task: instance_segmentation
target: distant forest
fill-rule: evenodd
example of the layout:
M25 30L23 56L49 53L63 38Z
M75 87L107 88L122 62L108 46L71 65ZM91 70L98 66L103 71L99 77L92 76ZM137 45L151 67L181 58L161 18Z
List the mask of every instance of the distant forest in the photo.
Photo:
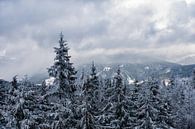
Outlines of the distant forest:
M0 80L0 129L195 129L195 72L191 69L192 73L190 77L182 77L170 76L165 83L162 80L154 75L148 77L143 80L135 79L131 84L126 82L124 78L123 72L120 67L117 68L114 75L106 79L102 79L98 74L97 76L98 71L94 62L91 65L89 74L83 70L81 77L76 76L77 72L70 60L72 58L68 53L69 49L66 42L63 38L63 34L61 34L59 40L59 46L54 48L56 54L53 65L48 69L49 79L42 81L42 84L37 84L32 82L26 78L22 80L18 80L16 75L11 82Z

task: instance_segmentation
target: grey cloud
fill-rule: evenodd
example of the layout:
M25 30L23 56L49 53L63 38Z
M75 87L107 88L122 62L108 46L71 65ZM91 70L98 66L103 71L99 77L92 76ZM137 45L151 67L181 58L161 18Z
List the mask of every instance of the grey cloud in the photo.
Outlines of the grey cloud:
M194 10L195 3L188 3L184 0L179 1L159 0L159 3L154 0L149 0L145 2L133 0L132 1L126 0L92 0L71 0L67 1L61 0L27 0L18 0L17 2L13 0L0 0L0 51L6 50L6 56L16 58L16 62L11 64L6 67L0 68L0 70L14 68L21 64L24 68L15 72L30 73L50 65L53 61L53 47L57 45L60 31L62 31L66 40L68 40L68 44L71 49L70 52L75 63L85 62L93 60L102 60L116 61L118 56L122 54L125 59L135 55L142 54L150 56L152 51L155 56L170 60L174 60L174 58L183 55L192 54L193 50L182 50L182 47L187 44L193 46L195 39L195 32L193 28L195 27L195 8ZM29 64L29 60L37 63L36 70L32 69L32 64ZM172 50L172 53L164 53L165 47L168 50ZM107 57L102 57L102 59L98 59L104 52ZM182 51L173 51L173 46ZM8 71L6 76L13 74L14 70L12 73ZM125 54L119 52L128 49ZM5 75L4 73L0 72L0 77ZM44 55L41 57L37 56L40 54ZM37 62L38 59L43 61L41 62Z
M194 17L195 19L195 3L190 5L189 6L189 12L193 19Z

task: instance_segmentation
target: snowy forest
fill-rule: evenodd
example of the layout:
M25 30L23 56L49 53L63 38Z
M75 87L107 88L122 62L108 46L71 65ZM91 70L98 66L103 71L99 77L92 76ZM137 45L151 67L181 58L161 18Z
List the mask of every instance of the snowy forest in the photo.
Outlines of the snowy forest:
M56 54L53 65L49 68L45 68L48 70L49 79L43 80L41 84L37 84L25 78L19 81L16 75L13 78L11 82L0 79L0 129L195 129L195 74L194 69L191 69L190 76L181 78L174 75L170 75L166 82L161 79L153 74L142 80L136 79L131 82L133 83L127 83L123 70L119 65L117 68L114 75L104 79L99 75L95 62L92 61L91 65L88 69L89 72L86 72L86 68L82 70L81 76L77 76L77 71L74 66L70 61L71 57L68 53L69 49L67 43L61 34L58 42L59 46L54 48Z

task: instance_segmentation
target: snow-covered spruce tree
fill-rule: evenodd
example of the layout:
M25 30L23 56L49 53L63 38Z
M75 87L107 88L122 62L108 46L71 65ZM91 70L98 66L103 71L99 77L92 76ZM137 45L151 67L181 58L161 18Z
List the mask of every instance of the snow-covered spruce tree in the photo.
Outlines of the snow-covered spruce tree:
M35 92L31 90L30 91L24 90L25 89L24 87L28 85L22 85L18 84L22 89L21 89L14 91L14 96L12 96L12 101L15 101L15 103L11 103L11 107L10 109L11 111L10 116L11 114L11 119L10 119L8 124L5 126L20 129L28 129L35 128L37 124L34 119L34 113L38 111L37 110L36 106L37 102L35 98L36 95L34 94Z
M194 91L195 93L194 86L194 73L193 71L191 78L175 78L173 83L167 87L167 94L172 105L173 116L174 118L175 128L180 129L189 129L194 128L195 124L194 119L195 118L194 111L195 103Z
M159 88L159 84L157 80L153 78L149 80L145 84L147 85L143 85L142 94L139 99L139 103L137 113L138 118L137 120L137 124L136 128L147 129L157 129L155 128L164 129L170 129L172 126L168 123L170 119L171 114L169 112L169 108L167 103L164 103L160 95Z
M130 109L129 111L131 116L131 125L132 129L134 127L136 127L137 123L138 116L137 114L139 105L139 101L141 94L142 96L141 92L141 88L142 84L140 84L138 80L135 80L132 86L133 88L131 92L130 92L131 94L129 98L130 102L129 104L131 108Z
M8 99L10 95L8 92L9 91L10 83L1 79L0 80L0 128L4 129L2 128L5 127L8 122L9 118L6 118L10 116L8 114L9 108L8 110L9 101Z
M102 128L109 128L118 129L131 128L131 119L129 102L127 97L124 91L124 86L122 77L120 69L117 70L117 74L114 78L114 85L112 89L112 94L109 98L107 102L108 103L103 110L103 111L99 119L99 123L100 123Z
M12 120L15 120L15 124L17 125L15 125L17 129L23 128L21 126L21 122L25 119L24 104L22 93L19 91L18 90L14 98L15 103L11 106L13 106L12 109L12 114L14 119Z
M90 76L91 74L90 79L91 83L93 83L94 87L98 88L99 82L98 77L96 72L96 68L94 62L92 62L91 72Z
M188 123L188 128L191 129L195 128L195 87L194 87L195 85L192 84L192 82L189 84L191 85L186 87L188 87L186 90L187 96L186 94L187 102L187 108L188 106L187 110L188 118L189 118ZM192 81L194 80L190 80Z
M65 40L64 42L63 35L61 32L59 43L59 48L55 47L54 49L55 49L56 56L54 60L55 60L54 65L52 66L48 69L49 75L50 76L55 78L57 83L59 87L58 89L58 93L60 98L65 95L66 97L71 98L75 90L76 90L75 87L76 72L74 66L73 68L73 63L70 63L70 58L72 57L68 55L68 53L69 47L68 49L67 45Z
M87 78L87 79L83 86L83 93L82 91L83 100L81 108L82 108L81 111L82 116L81 121L80 128L85 129L95 129L94 114L94 105L95 107L94 98L94 90L96 89L92 83L91 82L90 78Z
M145 86L144 84L143 87L141 95L139 98L139 103L137 113L138 118L137 121L137 127L135 128L148 129L153 129L157 128L155 126L155 121L157 117L157 112L159 112L155 109L157 108L153 108L154 104L152 103L153 95L151 86L156 85L156 82L154 82L148 81ZM155 93L156 95L156 92Z
M93 112L93 114L97 114L100 107L99 102L100 102L99 99L100 91L99 80L96 72L96 68L94 64L94 62L92 62L91 72L88 82L89 80L88 84L89 82L89 87L90 87L87 92L89 97L90 97L91 101L90 104L91 102L91 108L93 109L91 109Z
M174 117L175 128L176 127L178 129L186 129L187 125L187 112L186 107L187 107L185 91L186 90L188 86L186 86L185 81L184 81L181 79L175 78L172 84L170 84L167 88L167 95L170 99L171 104L173 108L172 109L173 113L172 117Z
M99 88L99 80L97 75L96 74L96 68L93 61L91 69L91 73L90 75L85 82L83 86L82 96L83 100L81 108L82 117L81 128L86 129L95 129L95 115L98 115L100 106L99 93L100 89Z
M192 80L188 79L179 79L177 80L177 84L175 88L174 89L174 93L172 98L174 103L175 110L177 114L176 119L176 128L179 129L193 129L195 125L194 120L194 108L195 102L194 91L193 78L192 76Z
M178 98L174 98L179 95L176 93L178 92L177 89L177 83L176 79L172 74L169 78L169 80L168 84L165 85L164 83L163 87L160 90L161 94L164 104L165 108L163 109L166 109L168 113L169 117L167 123L173 127L177 128L176 125L177 125L176 122L177 122L179 117L178 118L178 113L177 113L179 109L179 107L178 102L179 102Z
M65 111L60 110L60 113L63 119L58 119L57 119L56 123L61 123L60 121L62 120L63 126L64 124L67 129L70 128L76 128L77 122L75 118L76 110L75 112L76 108L77 104L76 105L77 100L75 98L76 85L75 87L76 73L74 66L73 68L73 63L70 63L70 58L72 57L68 55L68 51L69 49L67 46L66 41L64 41L63 36L63 34L61 33L59 42L59 46L58 48L56 47L54 48L55 50L56 55L54 65L52 66L48 69L49 75L50 77L54 77L55 78L55 82L54 86L58 87L56 91L51 91L54 93L47 95L46 94L47 98L51 95L50 99L54 99L50 102L54 101L54 103L55 103L62 106L64 110ZM49 99L47 100L50 101Z
M13 95L15 90L19 89L18 88L18 86L17 75L15 75L12 80L11 83L11 87L10 91L9 91L11 95Z
M40 88L41 95L45 95L46 94L46 90L47 86L45 81L43 81L41 85L41 90Z
M14 76L13 79L10 84L11 84L10 87L7 98L7 102L8 104L6 108L6 118L8 122L6 124L6 128L13 128L20 129L21 127L21 121L24 120L25 114L24 116L23 107L23 102L20 100L22 100L21 93L20 88L19 90L20 85L17 80L17 76Z

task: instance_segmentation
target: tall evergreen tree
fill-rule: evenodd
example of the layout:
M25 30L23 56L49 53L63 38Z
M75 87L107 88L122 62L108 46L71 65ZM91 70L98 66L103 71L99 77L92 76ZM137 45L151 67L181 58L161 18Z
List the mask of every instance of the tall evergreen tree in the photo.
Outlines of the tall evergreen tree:
M59 86L58 93L59 91L60 97L65 94L68 97L72 96L73 92L76 90L75 87L76 72L74 66L73 68L73 63L70 62L71 55L70 57L68 54L69 47L68 49L66 41L64 41L63 37L64 37L62 33L60 34L59 47L54 47L56 55L54 65L49 68L48 71L50 76L56 78L56 82Z
M13 95L15 90L19 89L18 88L18 86L17 75L15 75L12 80L11 83L11 87L10 91L9 91L11 95Z
M130 122L131 124L131 118L129 110L130 108L128 98L125 93L124 90L125 87L124 86L122 77L120 69L117 70L117 74L114 78L114 85L112 88L112 93L109 97L107 103L107 104L103 110L103 111L100 117L99 122L102 126L103 127L108 128L121 129L125 128L129 128L131 127ZM110 89L108 89L109 91L107 92L110 92Z
M98 98L99 98L99 81L98 77L96 73L96 68L94 64L94 62L92 62L91 73L90 75L85 82L83 86L83 92L82 97L83 95L82 114L82 122L81 127L85 129L95 129L95 121L94 119L96 114L97 116L100 106L100 102Z
M137 113L138 117L137 122L138 128L149 129L154 129L158 128L163 129L170 129L172 126L168 123L171 119L170 118L169 105L163 101L162 97L160 95L159 88L159 84L157 80L153 78L154 79L151 79L146 83L145 84L142 91L142 95L139 99L139 103Z
M82 112L82 116L81 123L80 127L83 129L95 129L94 113L94 105L95 107L94 98L94 88L93 86L95 85L91 85L91 82L89 78L88 78L86 82L84 83L83 90L83 97Z
M138 119L137 113L138 109L139 101L141 95L140 91L141 93L141 86L143 85L139 84L138 80L135 80L132 86L133 87L131 92L130 92L131 94L129 98L130 102L129 105L130 103L130 108L131 106L129 113L130 111L131 119L131 127L136 127L137 121L137 117Z
M94 62L92 62L91 72L89 80L89 82L88 82L91 88L90 89L90 93L89 91L91 101L91 105L93 109L92 109L94 114L96 114L98 112L100 105L98 104L99 102L100 88L99 84L99 80L96 72L96 68L94 64Z
M62 126L61 122L67 129L70 128L75 128L75 127L77 123L75 116L76 112L75 110L77 105L76 102L75 95L76 87L75 83L76 79L76 72L74 66L73 68L73 63L70 62L70 58L71 58L68 53L69 49L66 42L63 38L64 38L63 34L62 33L60 34L59 47L54 47L56 55L54 65L52 66L48 69L49 75L50 77L54 77L55 78L55 82L54 86L58 86L57 91L53 92L55 93L51 95L51 98L49 94L48 96L51 100L52 99L55 97L59 97L60 101L56 101L56 104L59 105L65 109L64 112L61 112L62 119L57 119L56 123L53 125L57 126L62 127Z
M158 104L158 100L156 94L157 96L158 90L158 86L157 82L156 82L149 80L146 84L145 86L144 84L144 89L141 91L143 92L139 99L139 103L137 113L138 117L137 122L138 128L149 129L154 129L156 128L155 121L156 120L158 111L154 106L157 106L154 104Z

